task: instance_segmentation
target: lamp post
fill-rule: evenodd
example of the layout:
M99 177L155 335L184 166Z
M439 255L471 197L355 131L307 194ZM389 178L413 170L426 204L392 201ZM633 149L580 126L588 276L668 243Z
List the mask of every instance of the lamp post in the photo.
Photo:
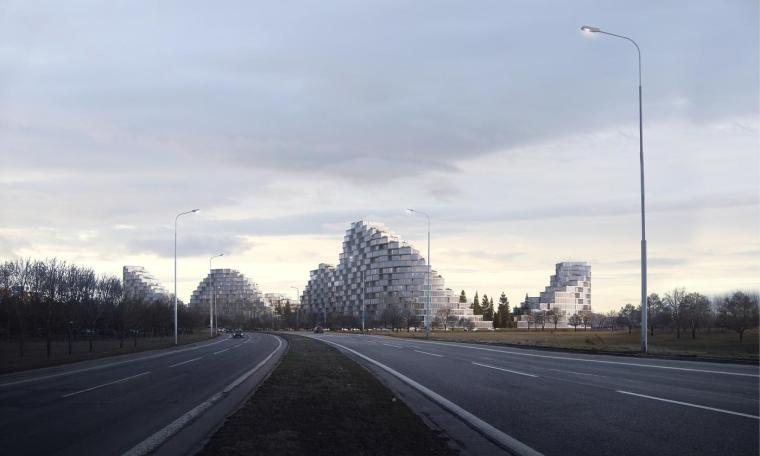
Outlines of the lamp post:
M177 232L178 220L180 216L192 213L196 213L200 211L199 209L194 209L186 212L179 213L175 218L174 235L174 335L175 345L179 344L178 343L178 316L177 309L178 305L177 290Z
M300 289L294 286L289 287L295 289L297 293L297 297L299 301L299 305L296 309L296 330L297 332L300 328L299 314L300 312Z
M214 334L215 324L215 279L212 273L212 260L215 258L224 256L224 253L220 253L209 258L209 275L211 279L211 286L210 311L210 331L212 338Z
M431 269L430 246L430 216L426 213L412 209L406 209L407 213L414 213L425 216L427 220L427 275L426 273L428 287L427 306L425 310L425 316L424 318L426 334L426 338L429 338L430 328L430 314L432 306L432 292Z
M644 164L643 137L642 91L641 74L641 53L638 44L632 39L628 37L604 31L597 27L583 25L580 30L589 33L598 33L626 40L633 44L636 48L638 60L638 93L639 115L639 136L640 168L640 191L641 213L641 304L641 352L646 354L648 350L647 331L648 324L647 291L647 252L645 222L645 187Z

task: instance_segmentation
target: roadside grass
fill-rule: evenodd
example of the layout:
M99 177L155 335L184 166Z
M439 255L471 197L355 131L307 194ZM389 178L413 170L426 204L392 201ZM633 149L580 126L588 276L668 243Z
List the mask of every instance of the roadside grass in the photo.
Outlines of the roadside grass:
M508 329L493 331L477 331L473 332L459 331L431 331L431 339L445 341L504 344L583 350L593 352L618 352L637 353L640 347L640 331L634 330L630 335L627 330L589 330L585 331L580 327L578 331L562 329L553 330L548 326L543 330ZM690 331L682 331L680 339L676 338L675 332L655 332L654 336L649 335L649 352L656 355L713 358L744 360L758 360L758 353L760 345L760 334L757 328L745 332L743 342L740 344L737 332L718 329L702 330L697 333L696 339L692 339ZM397 337L416 338L425 338L424 332L375 332Z
M213 435L199 455L397 455L453 455L458 453L449 447L444 438L430 429L407 406L365 369L335 349L321 342L301 336L279 334L288 340L289 347L280 364L249 400L234 414L227 418L223 426Z
M138 337L136 347L133 338L125 337L123 348L120 348L120 338L101 338L97 336L93 340L93 351L89 352L89 340L80 338L72 342L72 353L68 355L68 343L64 340L56 339L51 346L51 357L47 358L46 344L44 339L28 339L24 341L24 356L21 358L18 341L6 341L0 342L0 373L7 373L37 368L46 367L93 359L171 347L174 343L173 336L159 337ZM188 334L180 335L178 344L186 344L209 339L208 330Z

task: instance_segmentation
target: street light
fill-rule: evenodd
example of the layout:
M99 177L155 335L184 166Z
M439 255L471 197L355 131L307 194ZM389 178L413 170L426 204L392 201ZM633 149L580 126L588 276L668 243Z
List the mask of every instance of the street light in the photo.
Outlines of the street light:
M365 274L365 270L360 270L361 285L362 295L361 299L362 321L362 333L366 332L365 331ZM349 259L352 264L353 262L354 256L350 256Z
M646 354L648 350L647 331L648 322L647 295L647 254L645 222L645 189L644 166L643 137L642 91L641 76L641 53L638 44L632 39L628 37L604 31L597 27L585 25L580 29L587 33L599 33L626 40L633 44L636 48L638 59L638 91L639 113L640 180L641 222L641 334L641 352Z
M200 211L199 209L194 209L186 212L179 213L175 218L174 237L174 333L175 345L179 344L178 343L178 324L177 309L178 305L177 292L177 232L178 220L180 216L192 213L196 213Z
M412 209L407 208L406 213L414 213L425 216L427 220L427 282L428 286L427 307L425 314L424 320L426 332L426 338L429 338L430 326L430 315L432 304L432 292L431 269L430 246L430 216L426 213Z
M300 329L299 315L300 309L300 289L294 286L289 287L295 289L297 293L297 297L299 300L299 305L296 309L296 330Z
M215 315L215 279L212 273L212 260L215 258L224 256L224 252L209 258L209 275L211 279L212 284L210 304L210 332L212 337L214 335L215 321L216 320Z

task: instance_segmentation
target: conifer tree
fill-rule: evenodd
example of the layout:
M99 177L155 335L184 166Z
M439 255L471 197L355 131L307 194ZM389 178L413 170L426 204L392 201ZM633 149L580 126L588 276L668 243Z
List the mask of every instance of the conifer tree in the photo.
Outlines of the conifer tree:
M493 321L494 311L492 301L488 298L486 294L484 294L482 300L482 311L483 319L487 321Z
M468 303L467 302L467 300L466 295L464 290L462 290L459 299L459 303L464 304Z
M473 302L470 307L473 311L474 316L475 315L482 315L482 309L481 305L479 301L479 296L477 292L478 291L476 291Z

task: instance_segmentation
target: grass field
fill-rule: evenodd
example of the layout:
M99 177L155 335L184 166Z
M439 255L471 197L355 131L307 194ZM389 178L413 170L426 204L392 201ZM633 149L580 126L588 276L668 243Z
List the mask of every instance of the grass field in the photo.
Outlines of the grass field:
M44 339L28 339L24 341L24 357L20 357L19 344L15 341L6 341L0 342L0 373L4 373L63 364L92 359L169 347L173 345L173 337L138 337L136 347L132 338L125 338L123 348L120 348L120 342L118 338L104 338L94 337L93 342L93 351L89 353L89 341L85 338L80 338L72 342L72 353L68 355L68 343L64 340L57 340L52 343L51 357L47 358L46 344ZM208 330L180 336L179 343L183 344L195 342L209 338Z
M431 339L450 341L549 347L600 352L623 352L634 353L639 351L640 343L640 332L634 331L629 335L627 330L610 331L606 330L562 330L552 331L548 327L543 331L510 329L495 331L479 331L473 332L457 331L451 332L435 331L431 333ZM745 331L743 343L739 344L739 338L736 332L714 329L697 333L696 339L692 340L690 332L682 332L679 340L672 332L655 332L654 336L649 336L649 353L657 355L679 356L751 360L757 360L760 341L758 329ZM424 332L393 332L387 334L393 336L415 338L425 338Z
M443 439L431 430L400 400L365 369L333 348L315 340L293 335L285 335L289 342L289 348L281 363L246 404L225 421L224 425L213 436L199 455L268 455L273 456L296 455L451 455L456 454Z

